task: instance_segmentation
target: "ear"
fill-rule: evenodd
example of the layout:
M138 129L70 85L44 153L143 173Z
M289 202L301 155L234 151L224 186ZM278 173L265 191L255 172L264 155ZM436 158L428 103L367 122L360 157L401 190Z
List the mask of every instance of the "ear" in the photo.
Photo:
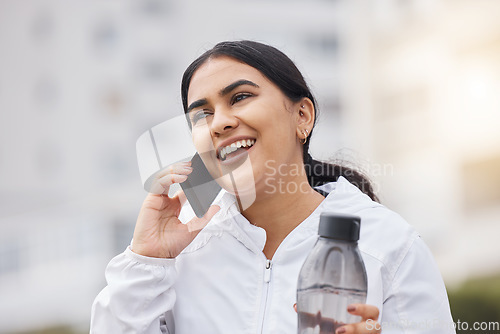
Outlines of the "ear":
M313 127L315 118L315 110L314 105L309 98L304 98L295 105L295 109L297 122L297 138L304 138L304 130L306 130L310 133Z

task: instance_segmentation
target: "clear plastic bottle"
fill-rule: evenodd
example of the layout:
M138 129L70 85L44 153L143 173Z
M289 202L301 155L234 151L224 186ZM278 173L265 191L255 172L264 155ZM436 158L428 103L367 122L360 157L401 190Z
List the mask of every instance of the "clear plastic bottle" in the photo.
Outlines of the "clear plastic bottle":
M320 333L324 334L335 333L336 329L344 324L359 322L362 318L347 313L347 306L353 303L366 303L367 279L365 267L357 244L360 228L360 217L351 215L328 213L323 213L320 218L319 229L319 237L315 245L305 261L299 275L297 290L298 334L304 334Z

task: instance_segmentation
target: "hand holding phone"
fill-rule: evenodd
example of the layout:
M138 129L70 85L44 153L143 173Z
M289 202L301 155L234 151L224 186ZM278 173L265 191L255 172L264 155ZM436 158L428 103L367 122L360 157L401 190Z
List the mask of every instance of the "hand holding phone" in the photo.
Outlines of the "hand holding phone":
M167 194L171 185L178 182L185 181L192 172L188 167L189 163L175 164L164 170L157 176L159 177L154 183L154 187L158 184L163 192L159 193L149 193L142 206L136 225L131 249L134 252L144 256L162 258L175 258L195 237L208 223L220 208L217 206L211 206L203 217L195 217L184 225L178 218L179 213L186 199L182 194L178 194L170 198Z

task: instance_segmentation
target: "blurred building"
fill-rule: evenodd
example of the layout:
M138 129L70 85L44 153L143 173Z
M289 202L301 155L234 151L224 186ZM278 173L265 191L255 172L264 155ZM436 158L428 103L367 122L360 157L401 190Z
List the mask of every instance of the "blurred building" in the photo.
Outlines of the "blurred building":
M313 156L328 159L342 148L340 157L352 158L374 177L383 203L398 212L419 230L436 257L447 283L457 283L470 276L500 270L499 245L494 239L500 228L500 163L499 116L500 26L495 20L500 4L494 1L472 1L320 0L308 2L275 0L250 2L228 1L82 1L78 2L1 0L0 9L0 225L0 334L66 324L85 332L88 328L91 303L104 284L104 268L108 261L128 245L144 195L135 161L135 140L149 128L181 112L179 85L183 70L200 53L223 39L252 39L272 44L293 57L317 96L321 112L320 121L312 139Z
M373 148L372 159L381 164L389 163L393 165L393 174L380 176L384 202L407 218L420 232L433 251L448 285L457 284L469 277L494 274L500 271L500 244L496 241L500 231L500 118L500 22L497 18L500 13L500 3L496 1L388 1L380 2L369 16L372 23L369 79L371 98L370 114Z

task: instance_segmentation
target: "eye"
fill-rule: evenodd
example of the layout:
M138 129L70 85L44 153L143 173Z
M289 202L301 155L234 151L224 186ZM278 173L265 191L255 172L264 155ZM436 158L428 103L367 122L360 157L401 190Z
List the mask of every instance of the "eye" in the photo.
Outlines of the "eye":
M237 93L239 94L235 94L231 100L231 104L234 104L243 100L254 95L250 94L251 93Z
M212 114L212 112L207 109L203 109L193 112L193 115L191 120L192 124L195 124L200 120Z

